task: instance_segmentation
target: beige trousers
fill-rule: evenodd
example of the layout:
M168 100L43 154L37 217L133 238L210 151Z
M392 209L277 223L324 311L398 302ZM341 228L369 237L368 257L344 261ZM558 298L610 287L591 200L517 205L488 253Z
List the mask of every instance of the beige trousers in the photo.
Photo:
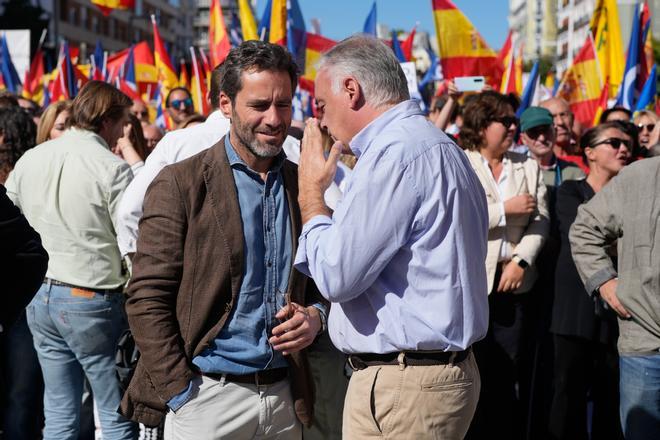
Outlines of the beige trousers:
M460 363L434 366L408 366L403 365L374 366L354 372L350 380L344 407L343 426L343 440L384 439L429 439L456 440L463 439L467 431L476 408L480 387L480 377L474 356L471 352L468 357Z
M198 376L193 383L194 396L175 413L171 411L166 415L164 435L165 440L191 440L195 439L212 440L229 439L233 440L254 439L272 439L301 440L301 427L294 412L289 381L283 380L274 384L260 386L227 382L223 380L216 380L203 376Z

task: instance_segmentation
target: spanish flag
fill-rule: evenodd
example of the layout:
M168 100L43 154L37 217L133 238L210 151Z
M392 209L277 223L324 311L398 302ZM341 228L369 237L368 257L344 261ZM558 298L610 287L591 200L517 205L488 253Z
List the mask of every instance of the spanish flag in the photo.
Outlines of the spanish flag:
M504 94L513 93L519 96L522 96L522 47L520 47L518 55L516 55L514 50L512 47L509 54L506 58L507 62L506 69L503 74L500 89L500 93Z
M190 47L192 67L191 90L190 88L195 111L203 115L207 115L209 112L209 103L207 99L207 92L206 81L201 63L198 61L194 47Z
M567 101L576 118L583 126L588 127L592 125L599 103L599 99L601 95L602 84L594 42L590 34L589 34L585 43L578 53L569 69L565 72L559 87L557 95Z
M272 0L271 7L271 12L269 36L269 42L275 44L286 46L287 24L287 0Z
M609 77L605 82L600 95L598 99L596 110L593 121L593 126L598 125L600 120L601 116L608 107L609 87Z
M44 99L43 93L44 89L43 82L43 78L45 73L43 53L40 45L39 46L31 63L29 70L26 71L25 74L21 96L38 103L42 103Z
M610 79L610 86L609 97L612 98L616 97L620 85L623 79L625 67L625 59L623 49L617 4L615 0L597 0L594 12L590 22L590 28L599 62L600 67L601 77Z
M215 67L224 61L231 48L231 46L228 33L227 33L221 6L220 4L220 0L212 0L211 5L210 12L209 29L208 33L209 37L209 46L211 62L212 66Z
M166 97L170 90L178 86L178 79L172 64L171 60L160 35L154 15L152 15L151 18L153 27L154 41L154 63L158 73L158 82L162 84L161 93Z
M116 9L125 10L130 9L134 9L135 5L135 0L91 0L91 3L97 6L105 16L108 16L112 11Z
M452 78L462 76L472 76L477 75L492 76L495 68L497 55L486 43L482 37L466 16L449 0L432 0L437 38L443 72L446 78Z
M260 39L257 33L257 27L255 19L253 13L247 0L238 0L239 16L243 38L243 41L256 40Z
M317 34L307 33L306 40L304 73L300 78L300 87L313 94L314 87L313 87L317 72L316 69L316 65L322 54L326 52L336 44L336 42Z
M180 60L179 87L183 87L187 89L190 89L190 82L186 65L185 61L183 58Z

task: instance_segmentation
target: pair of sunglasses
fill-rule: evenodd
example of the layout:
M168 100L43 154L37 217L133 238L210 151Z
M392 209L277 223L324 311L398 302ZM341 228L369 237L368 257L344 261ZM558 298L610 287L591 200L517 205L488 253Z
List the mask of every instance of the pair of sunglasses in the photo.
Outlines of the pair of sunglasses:
M645 124L637 124L638 129L642 132L645 128L648 132L652 132L655 127L656 124L652 123L644 125Z
M604 144L606 144L617 150L622 146L620 145L625 145L628 150L632 152L632 141L618 138L610 138L597 142L590 147L595 147Z
M546 135L546 138L550 135L552 130L552 126L548 125L542 125L540 126L534 127L529 129L525 131L525 134L531 138L532 139L536 139L542 134Z
M517 117L513 116L501 116L503 117L493 118L492 117L491 121L500 123L506 127L507 129L511 127L514 123L517 127L519 125L519 121Z
M182 104L187 108L192 107L193 103L192 99L191 98L187 98L185 99L180 99L172 100L170 103L170 107L176 108L180 108Z

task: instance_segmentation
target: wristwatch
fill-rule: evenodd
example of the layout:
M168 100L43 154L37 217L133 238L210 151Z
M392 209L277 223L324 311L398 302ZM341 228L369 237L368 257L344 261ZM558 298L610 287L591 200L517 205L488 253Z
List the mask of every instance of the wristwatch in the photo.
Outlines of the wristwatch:
M529 263L523 259L516 255L515 254L512 258L512 262L513 261L521 267L521 268L526 269L529 267Z

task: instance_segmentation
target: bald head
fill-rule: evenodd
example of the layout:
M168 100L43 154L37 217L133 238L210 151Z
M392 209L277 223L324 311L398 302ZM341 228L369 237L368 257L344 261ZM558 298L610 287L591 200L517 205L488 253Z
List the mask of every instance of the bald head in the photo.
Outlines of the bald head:
M567 102L561 98L551 98L540 103L539 106L548 109L553 117L553 123L556 135L555 144L556 144L555 153L558 155L572 154L572 132L574 120L574 116Z

